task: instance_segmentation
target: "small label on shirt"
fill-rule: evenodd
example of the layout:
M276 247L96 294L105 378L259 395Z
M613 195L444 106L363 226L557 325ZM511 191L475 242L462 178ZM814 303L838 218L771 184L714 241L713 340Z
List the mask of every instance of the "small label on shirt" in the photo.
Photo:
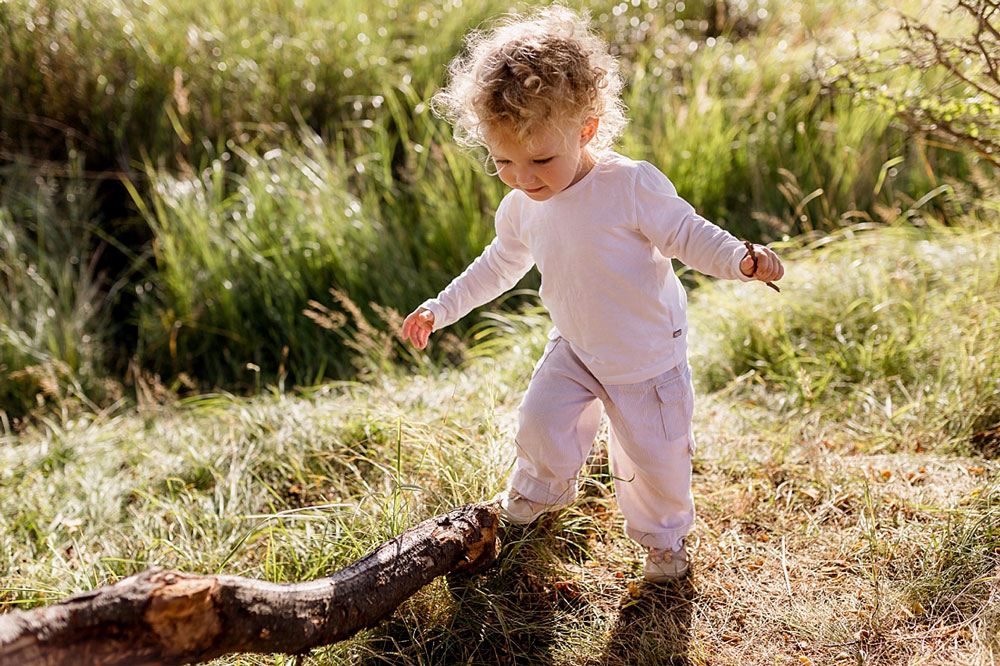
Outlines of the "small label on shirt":
M677 338L681 336L682 334L682 329L678 329L673 332L672 336L673 338Z

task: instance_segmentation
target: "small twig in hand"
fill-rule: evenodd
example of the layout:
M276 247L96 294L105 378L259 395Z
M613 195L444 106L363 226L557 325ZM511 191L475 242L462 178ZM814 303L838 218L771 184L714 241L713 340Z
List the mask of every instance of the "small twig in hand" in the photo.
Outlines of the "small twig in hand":
M758 268L758 260L756 252L754 250L754 245L749 241L744 241L747 250L748 256L750 256L753 262L751 277L755 276ZM777 285L770 281L765 281L766 285L780 293L780 289Z

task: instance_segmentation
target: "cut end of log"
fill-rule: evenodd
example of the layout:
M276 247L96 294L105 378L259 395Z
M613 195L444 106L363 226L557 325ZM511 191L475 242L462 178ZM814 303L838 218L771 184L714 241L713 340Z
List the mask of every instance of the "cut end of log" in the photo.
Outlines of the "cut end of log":
M167 571L156 574L150 582L163 584L151 591L149 604L144 615L144 620L159 639L165 654L176 655L207 650L223 628L218 609L218 581L213 577L193 576L178 572Z
M463 561L456 565L454 572L473 573L489 567L496 561L500 546L497 534L499 523L498 503L474 505L470 508L475 514L470 523L478 528L479 538L466 542L466 554Z

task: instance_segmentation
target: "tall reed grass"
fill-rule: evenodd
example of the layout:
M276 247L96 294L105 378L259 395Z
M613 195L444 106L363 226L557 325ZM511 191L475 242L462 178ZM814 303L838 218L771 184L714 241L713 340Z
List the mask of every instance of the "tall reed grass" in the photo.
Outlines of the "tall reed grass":
M469 168L449 168L463 158L449 143L430 148L441 127L425 115L422 125L413 124L396 135L376 126L352 128L342 139L365 143L364 156L350 161L347 151L333 149L303 127L302 139L262 153L237 147L225 152L197 177L179 178L166 171L149 169L153 189L149 203L134 187L132 193L154 232L157 268L150 292L143 294L139 330L140 355L163 374L185 372L208 383L253 382L261 371L270 378L281 375L301 384L350 374L352 349L304 314L312 301L336 311L348 327L356 316L343 305L352 300L368 314L413 308L425 295L435 293L490 241L490 202L500 198L499 184ZM242 163L229 170L229 161Z
M94 358L114 356L112 376L131 366L159 373L171 385L237 387L282 381L303 384L351 374L353 350L302 315L312 301L340 310L326 290L334 288L372 316L376 305L404 312L444 286L487 244L503 187L481 168L482 157L456 149L447 127L427 110L427 103L467 30L507 8L494 2L381 3L359 10L348 3L280 2L246 8L236 2L162 4L123 0L94 2L8 4L0 8L0 64L6 73L0 85L0 135L5 156L28 152L33 165L59 171L39 159L74 153L88 177L112 167L129 192L103 186L73 245L97 260L91 272L128 289L90 291L102 322L111 304L120 320L89 337L113 346L113 354L95 349ZM939 150L892 127L889 112L824 95L814 60L820 50L842 46L843 24L864 17L863 3L669 2L585 3L623 65L631 122L621 150L657 163L702 213L739 235L763 241L865 221L891 222L915 203L953 210L941 179L965 177L969 169L962 154ZM109 262L97 249L101 241L113 243L124 261ZM27 181L15 187L29 193L37 186ZM537 287L535 275L521 285Z
M344 1L288 0L247 5L234 0L165 2L136 0L48 1L4 4L0 13L0 98L8 102L0 111L0 128L7 136L5 148L55 156L64 154L67 140L86 152L90 168L129 168L144 155L198 162L205 148L245 134L277 137L300 116L316 131L336 130L340 122L354 113L356 100L378 95L385 87L408 81L419 89L440 83L442 64L459 50L464 34L488 18L508 11L508 5L496 0L445 0L371 3L363 7ZM662 14L693 33L729 31L738 25L743 32L774 23L760 0L724 7L702 0L685 3L638 2L617 4L602 0L588 4L601 24L615 21L614 41L634 38L631 26ZM797 4L794 19L809 21L809 3Z
M0 186L0 377L0 415L9 429L6 410L15 416L48 404L62 407L67 400L84 401L89 407L119 393L112 382L107 381L105 350L113 329L109 319L108 294L118 286L109 284L108 277L96 272L99 251L93 228L96 213L92 185L77 176L66 179L47 178L20 167L5 175Z

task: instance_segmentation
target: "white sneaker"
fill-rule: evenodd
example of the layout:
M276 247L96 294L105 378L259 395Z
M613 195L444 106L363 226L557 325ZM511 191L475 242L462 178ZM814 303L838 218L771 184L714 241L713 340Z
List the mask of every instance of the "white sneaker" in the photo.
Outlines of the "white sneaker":
M648 582L663 583L678 579L687 573L689 567L688 556L684 544L676 551L669 548L659 549L649 547L643 571L644 577Z
M545 513L560 510L570 503L563 503L546 504L529 500L514 489L509 489L499 495L500 503L500 516L509 522L522 525L529 524Z

